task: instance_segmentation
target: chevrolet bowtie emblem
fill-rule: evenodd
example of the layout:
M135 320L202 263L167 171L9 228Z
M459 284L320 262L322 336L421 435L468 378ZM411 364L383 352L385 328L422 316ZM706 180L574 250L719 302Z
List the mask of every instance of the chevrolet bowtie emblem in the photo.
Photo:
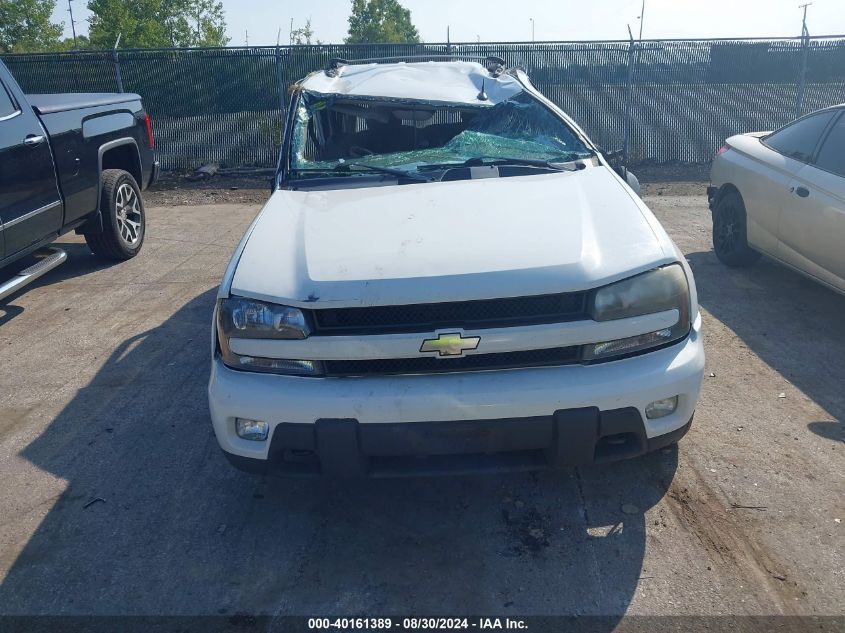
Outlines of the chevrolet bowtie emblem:
M468 337L464 338L460 333L452 333L448 334L441 334L435 339L424 339L419 352L437 352L439 356L462 356L464 351L477 349L480 341L480 337Z

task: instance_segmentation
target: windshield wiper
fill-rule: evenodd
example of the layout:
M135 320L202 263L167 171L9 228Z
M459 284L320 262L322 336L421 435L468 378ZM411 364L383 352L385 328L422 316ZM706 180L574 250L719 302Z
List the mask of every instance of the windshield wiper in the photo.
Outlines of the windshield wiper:
M341 161L332 169L337 172L347 173L351 172L353 167L372 171L403 178L424 182L431 182L432 179L423 175L389 167L385 167L366 164Z
M476 166L513 165L521 165L539 167L559 171L575 171L584 169L586 166L583 162L549 160L507 157L479 156L481 157L474 157L464 161L463 166L471 167ZM570 165L567 163L575 163Z

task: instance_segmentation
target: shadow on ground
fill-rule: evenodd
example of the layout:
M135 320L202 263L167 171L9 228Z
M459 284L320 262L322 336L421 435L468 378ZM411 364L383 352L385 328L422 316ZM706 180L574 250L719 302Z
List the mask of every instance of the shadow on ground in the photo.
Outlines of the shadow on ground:
M837 421L818 421L807 424L809 430L819 436L828 439L836 441L845 442L845 423Z
M160 326L124 341L105 362L94 378L20 455L30 463L68 482L66 489L32 533L0 588L0 613L11 614L335 614L623 614L640 579L646 539L644 512L662 498L677 468L677 454L673 448L630 462L569 472L497 476L366 481L262 480L232 470L219 452L207 414L208 328L215 293L211 290L188 303Z
M66 280L87 275L91 273L111 267L118 263L95 256L85 243L58 243L51 245L63 249L67 254L67 261L8 297L0 301L0 326L24 312L24 308L14 303L17 297L36 288L47 286ZM20 271L37 262L34 256L27 256L0 271L0 280L4 281L11 278Z
M691 253L687 257L695 274L700 304L719 321L736 333L751 351L839 421L845 420L845 349L845 319L845 297L766 258L749 268L731 269L721 264L712 251Z
M4 324L24 312L23 308L14 304L8 304L4 303L0 305L0 327Z

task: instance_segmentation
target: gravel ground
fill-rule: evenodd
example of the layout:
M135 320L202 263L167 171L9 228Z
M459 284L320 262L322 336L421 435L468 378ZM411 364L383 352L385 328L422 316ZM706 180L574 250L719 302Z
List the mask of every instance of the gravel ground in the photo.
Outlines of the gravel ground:
M689 259L696 275L703 313L708 372L693 428L678 447L627 462L554 473L356 482L260 480L231 469L218 450L207 414L208 333L215 289L231 251L259 207L255 204L182 205L178 190L150 194L148 242L139 258L117 266L98 265L75 235L64 238L70 261L0 308L0 614L406 614L603 614L609 631L623 614L676 615L845 615L845 480L845 299L765 259L747 270L730 270L717 263L709 241L709 216L700 181L649 185L644 196Z
M162 174L158 181L145 195L145 200L149 206L188 206L214 204L262 204L269 198L273 176L261 177L230 177L216 176L207 180L193 182L186 180L183 175L170 172Z
M151 190L145 193L145 199L150 206L176 206L216 204L262 204L269 198L272 181L272 171L260 176L225 176L217 175L207 180L193 181L186 179L186 174L165 171ZM633 170L641 181L644 195L702 195L709 175L709 166L681 164L655 165L643 164Z

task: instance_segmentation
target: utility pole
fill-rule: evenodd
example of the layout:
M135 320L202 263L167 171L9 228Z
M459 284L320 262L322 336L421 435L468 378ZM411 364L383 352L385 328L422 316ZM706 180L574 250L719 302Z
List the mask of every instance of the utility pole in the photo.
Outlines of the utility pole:
M803 112L803 107L806 79L806 72L810 39L809 32L807 25L807 9L813 2L809 2L799 6L803 11L801 42L801 56L794 116L796 118L800 117Z
M632 129L633 123L632 119L633 115L634 95L634 79L635 69L639 62L642 45L642 39L644 19L645 5L646 0L642 0L641 12L638 18L640 22L639 29L639 35L637 43L634 42L632 31L629 24L627 26L629 34L628 65L627 87L625 108L624 123L623 156L626 166L629 160Z
M248 33L248 29L245 29L245 45L248 49L249 45L249 40Z
M623 160L627 166L629 156L632 121L633 87L635 56L635 52L638 47L635 43L629 23L627 26L629 34L629 44L627 54L627 70L626 93L625 106L623 124L624 131L623 144Z
M639 31L639 41L642 41L643 29L644 18L645 6L645 0L642 0L642 4L641 13L639 17L640 22Z
M289 45L293 46L293 40L294 22L294 18L292 17L290 21L290 28L289 35L290 33L289 40Z
M118 88L118 92L122 93L124 92L124 88L122 80L122 75L119 61L118 50L122 34L123 33L118 33L112 53L115 69L116 83Z
M69 9L68 10L70 14L70 21L72 29L72 33L74 42L74 49L77 48L77 38L75 28L75 21L73 15L72 4L72 0L68 0L68 5Z
M533 17L532 17L530 18L529 18L531 23L532 43L535 41L535 21Z
M809 36L809 32L807 26L807 11L808 7L812 5L812 2L809 2L797 7L803 9L802 32L801 36L805 37Z

